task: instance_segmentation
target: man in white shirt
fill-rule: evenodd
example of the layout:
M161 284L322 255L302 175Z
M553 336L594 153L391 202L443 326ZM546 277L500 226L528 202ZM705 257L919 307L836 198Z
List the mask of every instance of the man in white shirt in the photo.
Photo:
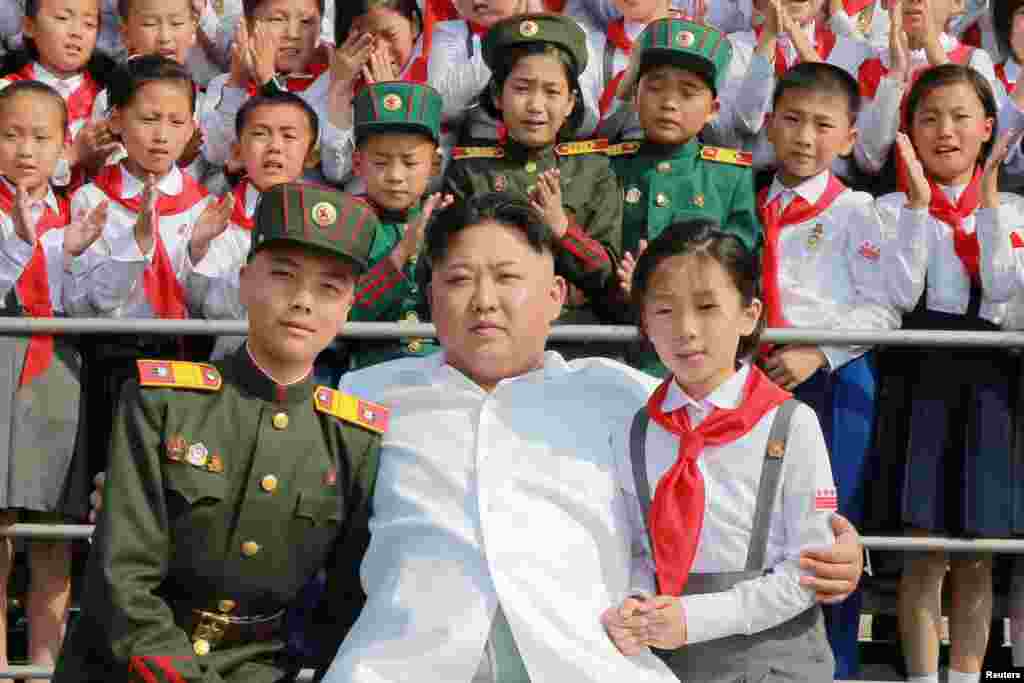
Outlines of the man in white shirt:
M630 420L655 385L654 379L604 358L565 362L558 353L545 352L545 341L566 297L566 282L554 274L551 231L527 205L500 192L473 198L436 216L426 240L426 261L432 270L426 291L443 352L429 357L401 359L347 375L341 383L344 391L390 405L391 415L373 501L372 538L360 572L368 602L323 679L330 683L404 681L421 674L438 681L475 683L539 681L676 681L667 667L650 653L627 659L616 651L599 621L604 610L632 592L635 556L626 503L614 477L613 435L626 434ZM823 579L802 579L809 591L827 590L837 600L854 588L861 572L861 552L852 527L837 546L815 555L826 562L807 566Z

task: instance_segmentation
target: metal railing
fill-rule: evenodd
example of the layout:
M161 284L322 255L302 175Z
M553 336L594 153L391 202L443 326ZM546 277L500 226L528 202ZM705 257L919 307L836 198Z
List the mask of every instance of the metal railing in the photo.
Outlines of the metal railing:
M776 344L806 343L840 346L862 345L985 348L1024 348L1024 332L971 332L918 330L850 331L787 328L765 330L763 341ZM59 318L28 318L0 317L0 336L25 336L33 334L78 335L113 334L202 335L243 335L248 331L245 321L175 320L143 319L134 320ZM861 539L867 549L894 551L988 552L1010 554L1024 554L1024 539L961 539L941 537L867 536ZM632 326L588 325L555 325L549 339L555 344L587 342L598 344L624 345L639 340L637 329ZM339 338L350 340L374 340L419 337L433 338L437 334L433 325L418 323L354 323L348 323ZM89 539L94 529L94 525L58 524L15 524L0 529L0 536L34 539ZM35 666L11 666L0 669L0 678L24 679L35 678L44 680L52 678L52 668ZM304 670L297 680L305 682L313 679L313 670Z

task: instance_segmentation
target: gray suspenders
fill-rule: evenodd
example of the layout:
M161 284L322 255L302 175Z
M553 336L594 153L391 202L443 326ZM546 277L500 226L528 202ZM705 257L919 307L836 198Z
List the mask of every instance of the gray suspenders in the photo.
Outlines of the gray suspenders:
M759 485L745 570L734 572L691 574L685 588L685 594L697 594L726 591L739 582L761 576L764 572L763 567L770 527L771 514L776 500L792 415L799 402L791 398L780 405L773 420L767 444ZM652 499L646 468L645 448L646 436L649 419L645 406L635 414L630 431L630 456L636 490L646 526ZM648 526L648 536L650 540L650 530Z

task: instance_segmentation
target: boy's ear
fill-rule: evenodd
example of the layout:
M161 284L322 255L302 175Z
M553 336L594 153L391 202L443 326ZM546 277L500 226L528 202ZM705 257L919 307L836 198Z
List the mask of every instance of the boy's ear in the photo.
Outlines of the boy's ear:
M849 130L848 138L839 152L840 156L848 156L852 152L857 139L859 135L859 132L856 126L851 126Z
M440 177L442 174L444 159L442 149L438 146L435 149L432 155L431 168L431 175L434 177Z
M718 97L714 97L711 104L710 110L705 123L709 123L715 120L719 116L721 108L721 104Z
M304 169L309 170L315 168L320 164L321 158L319 142L318 142L309 148L309 150L304 161Z

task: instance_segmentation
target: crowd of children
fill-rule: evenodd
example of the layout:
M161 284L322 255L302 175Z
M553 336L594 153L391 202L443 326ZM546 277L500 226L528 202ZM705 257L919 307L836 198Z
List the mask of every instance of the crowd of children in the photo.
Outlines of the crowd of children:
M765 528L770 567L792 561L799 544L822 529L811 513L833 508L864 524L868 500L887 498L888 526L915 535L1013 536L1024 531L1024 474L1015 468L1019 359L1007 352L757 343L759 326L847 330L1001 330L1024 326L1024 199L1007 191L1024 186L1024 88L1016 88L1024 59L1024 0L345 0L11 0L0 6L0 274L5 316L245 319L238 286L261 193L298 179L334 185L358 196L380 219L367 270L356 286L353 320L414 323L429 320L421 251L431 213L477 194L509 191L525 198L553 231L556 273L569 283L561 323L641 323L646 341L624 355L631 364L670 381L651 399L652 449L669 437L702 431L667 416L668 406L734 408L745 399L765 401L732 437L741 438L791 393L816 413L825 450L804 453L810 471L782 497L808 495L808 516ZM42 335L0 342L0 521L81 518L91 475L103 468L117 396L141 358L217 359L240 342L108 334L76 341ZM908 553L900 590L900 629L910 681L936 682L943 579L951 578L951 683L979 681L993 609L991 556ZM770 637L801 638L812 667L794 665L793 675L820 680L819 617L790 584L795 565L750 584L746 631L769 633L748 648L752 658ZM30 655L38 663L53 662L69 598L69 549L57 542L31 545ZM856 677L859 595L823 613L838 678ZM334 349L332 373L438 349L432 339L412 338ZM690 565L663 572L655 520L668 515L664 493L653 496L650 557L660 591L683 591ZM708 530L688 542L700 572L733 570L728 553L704 557L700 545L729 528L708 497ZM723 371L711 378L691 376L713 350L716 316L732 316L725 331L746 342L724 350ZM633 601L613 631L624 653L639 641L676 649L675 639L635 636L646 601ZM6 585L14 550L6 540L0 546L0 633L6 625ZM711 648L695 658L668 657L679 674L692 677L722 652ZM899 469L895 490L869 491L873 471ZM674 475L673 457L647 469L652 491ZM1011 612L1024 620L1024 571L1014 584ZM314 229L328 229L337 217L313 215ZM776 631L789 619L804 619L800 630ZM678 323L691 307L700 324ZM740 475L707 469L705 479ZM705 624L710 643L725 633Z

